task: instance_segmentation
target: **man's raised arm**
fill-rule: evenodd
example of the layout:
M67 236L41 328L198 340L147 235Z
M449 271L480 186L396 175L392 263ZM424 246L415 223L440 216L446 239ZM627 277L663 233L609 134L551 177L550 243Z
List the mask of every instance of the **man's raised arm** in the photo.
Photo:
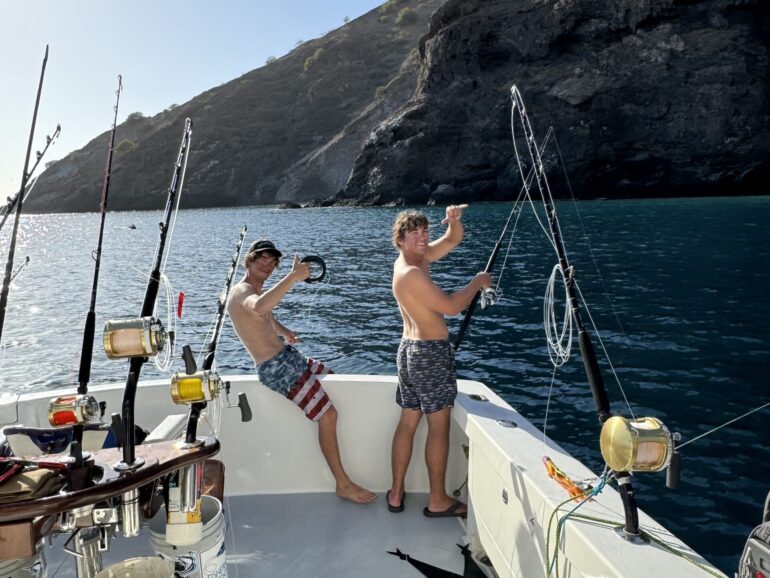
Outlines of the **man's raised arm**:
M297 281L305 280L310 274L309 266L305 263L301 263L299 257L295 254L292 269L286 276L268 290L261 294L254 293L246 298L243 302L243 307L248 310L258 315L264 315L270 312L281 300Z
M446 215L441 224L447 224L448 228L444 235L429 244L427 255L428 262L439 260L445 256L463 240L463 226L460 220L462 214L462 210L468 207L467 203L460 205L451 205L446 208Z

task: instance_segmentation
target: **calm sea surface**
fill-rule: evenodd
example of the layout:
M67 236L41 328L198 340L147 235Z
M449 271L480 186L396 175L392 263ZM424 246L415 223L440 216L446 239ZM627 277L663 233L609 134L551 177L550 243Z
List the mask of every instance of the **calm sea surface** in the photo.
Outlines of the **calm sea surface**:
M768 401L767 375L770 364L770 268L770 198L558 203L564 238L580 286L635 415L655 415L687 441ZM166 271L175 289L186 294L184 315L177 328L178 341L202 349L241 226L249 225L247 241L270 236L285 253L319 254L329 267L328 281L318 285L298 284L276 311L282 322L302 335L304 353L323 359L340 373L393 374L401 326L389 283L395 253L390 244L390 231L396 208L287 210L242 208L180 211L171 243ZM553 372L545 347L541 301L556 258L528 207L519 221L504 271L500 254L495 277L500 278L504 296L499 304L476 315L457 358L459 376L484 381L539 427L598 472L603 467L598 449L598 426L578 351L556 375L547 423L544 416ZM11 287L3 343L0 394L40 390L76 384L83 326L90 298L98 214L26 216L21 225L16 263L29 256L30 262ZM682 483L678 492L665 489L665 474L639 475L636 482L639 505L731 576L749 530L759 522L770 481L768 411L764 410L682 449ZM160 211L108 214L97 311L98 334L91 383L125 382L127 362L107 360L102 351L100 329L106 319L138 315L157 242ZM458 288L483 267L509 213L510 204L472 205L465 215L466 235L463 244L432 268L435 279L447 292ZM217 356L222 373L248 373L254 369L229 326L222 336ZM603 366L614 413L630 414L606 361ZM429 208L434 238L441 233L443 209ZM162 377L151 364L146 364L141 378ZM3 263L11 223L2 231ZM286 274L290 264L284 261L276 275ZM459 318L449 320L451 333L457 330Z

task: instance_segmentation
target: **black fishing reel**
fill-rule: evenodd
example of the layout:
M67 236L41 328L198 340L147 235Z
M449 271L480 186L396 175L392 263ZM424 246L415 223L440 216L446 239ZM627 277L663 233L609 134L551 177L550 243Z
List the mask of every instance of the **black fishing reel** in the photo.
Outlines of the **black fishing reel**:
M310 276L304 280L307 283L314 283L322 281L326 274L326 265L324 261L320 256L309 255L302 258L299 262L308 264L310 269Z

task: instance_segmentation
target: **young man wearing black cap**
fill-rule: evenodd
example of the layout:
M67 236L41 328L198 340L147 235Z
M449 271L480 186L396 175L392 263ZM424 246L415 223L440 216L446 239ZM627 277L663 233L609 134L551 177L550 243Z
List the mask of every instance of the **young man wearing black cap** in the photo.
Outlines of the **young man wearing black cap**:
M294 284L309 277L310 268L295 255L291 271L268 290L263 290L264 284L279 263L282 254L270 240L259 240L252 244L244 259L245 277L232 289L228 304L228 311L236 333L257 365L258 377L265 386L285 396L296 404L309 419L318 423L319 445L335 479L337 496L359 503L368 503L376 499L374 494L352 482L343 469L340 457L336 431L338 414L327 394L323 390L319 377L331 372L323 363L304 356L292 346L299 341L298 336L279 322L271 312Z

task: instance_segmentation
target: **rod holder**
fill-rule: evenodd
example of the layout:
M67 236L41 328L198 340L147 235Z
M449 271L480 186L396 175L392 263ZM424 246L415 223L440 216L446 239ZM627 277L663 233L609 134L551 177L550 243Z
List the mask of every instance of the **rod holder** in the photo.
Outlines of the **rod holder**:
M138 535L140 530L140 514L138 489L132 489L122 495L121 514L121 529L123 537L134 537Z

